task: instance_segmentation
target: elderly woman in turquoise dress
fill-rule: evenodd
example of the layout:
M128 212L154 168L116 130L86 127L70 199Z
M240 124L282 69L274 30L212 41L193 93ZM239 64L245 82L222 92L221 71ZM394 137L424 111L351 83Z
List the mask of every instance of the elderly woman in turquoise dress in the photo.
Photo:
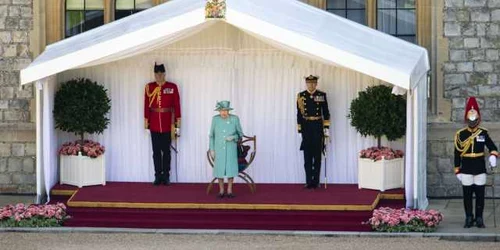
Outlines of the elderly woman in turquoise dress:
M215 111L219 111L218 115L213 116L211 126L209 137L210 137L210 143L209 147L211 156L214 160L214 164L213 173L214 177L218 179L219 187L219 191L218 198L222 198L226 196L224 189L224 178L228 178L227 197L230 198L234 198L235 196L232 189L234 177L238 175L237 143L243 136L242 130L238 116L230 114L228 113L231 109L229 101L220 101L222 102L217 102Z

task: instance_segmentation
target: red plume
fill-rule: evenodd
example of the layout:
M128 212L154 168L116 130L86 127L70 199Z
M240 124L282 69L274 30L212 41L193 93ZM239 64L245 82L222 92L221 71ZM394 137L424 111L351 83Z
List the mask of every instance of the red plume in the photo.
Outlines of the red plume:
M467 121L467 114L473 107L477 112L480 120L481 118L479 107L475 97L469 97L466 105L464 119L466 123Z

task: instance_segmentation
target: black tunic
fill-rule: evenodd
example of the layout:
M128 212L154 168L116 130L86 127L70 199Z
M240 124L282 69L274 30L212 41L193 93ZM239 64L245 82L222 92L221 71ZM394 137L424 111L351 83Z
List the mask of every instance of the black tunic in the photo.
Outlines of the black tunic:
M493 154L497 154L497 148L489 136L486 129L479 127L476 131L472 131L468 128L461 129L456 133L455 138L454 162L456 167L460 168L460 173L475 175L486 173L485 160L485 146Z

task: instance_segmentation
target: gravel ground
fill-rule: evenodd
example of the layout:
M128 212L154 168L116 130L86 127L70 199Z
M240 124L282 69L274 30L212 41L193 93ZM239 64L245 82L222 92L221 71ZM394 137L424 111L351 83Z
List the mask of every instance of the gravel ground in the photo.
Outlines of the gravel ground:
M316 249L370 249L397 250L404 249L408 250L437 249L448 249L452 250L467 249L500 249L500 242L472 242L446 241L435 238L380 238L358 237L327 237L305 236L284 236L276 235L272 236L258 235L184 235L162 234L117 234L69 233L0 233L0 249L14 249L18 250L29 249L49 249L53 250L62 249L66 250L81 249L118 249L122 250L129 249L216 249L220 250L229 249Z

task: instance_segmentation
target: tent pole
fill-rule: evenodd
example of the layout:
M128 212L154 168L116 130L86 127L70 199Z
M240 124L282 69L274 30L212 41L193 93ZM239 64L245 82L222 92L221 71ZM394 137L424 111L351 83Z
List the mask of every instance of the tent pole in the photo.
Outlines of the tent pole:
M36 164L36 203L41 204L44 199L43 181L43 173L42 168L43 164L42 133L43 129L42 120L42 111L43 101L42 97L43 79L37 81L35 85L36 89L35 93L36 97L36 154L35 158Z

